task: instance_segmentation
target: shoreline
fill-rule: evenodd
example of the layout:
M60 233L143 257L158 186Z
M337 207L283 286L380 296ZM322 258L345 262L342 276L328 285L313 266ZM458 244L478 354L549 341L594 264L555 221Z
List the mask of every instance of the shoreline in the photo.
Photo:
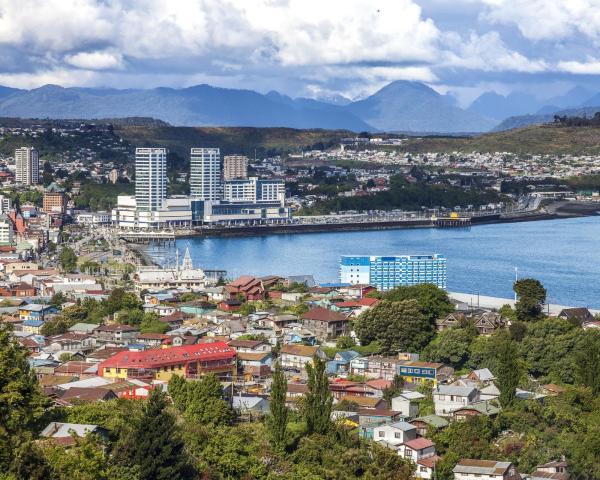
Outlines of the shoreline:
M444 228L435 226L429 218L421 220L409 220L387 221L369 223L363 222L332 224L289 224L257 226L210 229L191 231L175 232L176 239L190 238L237 237L264 236L268 235L340 232L427 228ZM498 214L492 214L479 217L472 217L469 227L446 227L449 228L466 228L479 225L523 222L596 216L600 214L600 203L596 203L572 201L556 201L538 211L515 214L506 214L502 216Z

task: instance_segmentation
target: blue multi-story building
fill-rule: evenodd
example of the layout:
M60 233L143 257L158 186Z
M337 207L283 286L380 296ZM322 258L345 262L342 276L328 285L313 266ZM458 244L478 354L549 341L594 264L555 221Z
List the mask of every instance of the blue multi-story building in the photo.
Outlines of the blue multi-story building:
M351 284L369 284L383 291L392 289L399 286L407 286L428 283L434 284L440 288L447 289L446 257L438 254L434 255L371 256L342 256L340 264L340 278L342 283Z

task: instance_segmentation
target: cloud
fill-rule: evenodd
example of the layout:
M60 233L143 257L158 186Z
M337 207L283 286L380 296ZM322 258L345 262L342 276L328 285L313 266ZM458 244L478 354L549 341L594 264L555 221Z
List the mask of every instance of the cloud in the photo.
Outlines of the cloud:
M579 75L600 75L600 60L593 59L589 59L585 62L573 61L563 61L558 63L557 68L560 71L566 72Z
M482 17L491 22L510 25L515 25L526 38L537 41L542 40L554 41L581 34L596 41L600 40L600 0L481 0L486 9Z
M64 61L69 65L83 69L95 70L116 69L120 69L124 67L122 55L118 52L102 51L95 51L91 52L80 52L76 54L65 56Z

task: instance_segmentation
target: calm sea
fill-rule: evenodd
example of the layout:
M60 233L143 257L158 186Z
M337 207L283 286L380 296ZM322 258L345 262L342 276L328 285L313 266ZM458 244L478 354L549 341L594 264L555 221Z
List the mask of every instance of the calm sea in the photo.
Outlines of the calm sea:
M600 217L582 218L479 226L463 229L424 229L258 236L239 238L198 238L177 240L180 257L188 246L195 266L207 269L224 269L230 279L242 274L261 275L276 274L281 275L312 274L318 282L338 282L338 263L342 255L443 254L448 258L448 290L502 297L512 297L512 285L517 267L519 277L533 277L542 281L548 290L549 303L600 308ZM149 254L163 265L174 265L176 248L150 247Z

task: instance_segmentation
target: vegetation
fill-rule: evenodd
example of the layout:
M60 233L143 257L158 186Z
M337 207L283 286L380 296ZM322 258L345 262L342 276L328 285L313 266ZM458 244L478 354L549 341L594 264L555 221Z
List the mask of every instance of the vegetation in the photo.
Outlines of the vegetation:
M286 406L287 380L279 362L277 362L273 374L270 401L270 412L266 424L269 431L271 442L275 449L283 449L286 444L286 435L288 420L288 409Z
M331 424L330 418L331 414L333 399L331 392L329 390L329 384L326 372L326 362L315 356L313 364L307 363L306 368L308 379L308 390L303 407L303 413L306 420L307 430L309 434L317 434L324 435L329 431Z
M517 302L515 308L516 318L521 321L527 321L539 319L542 315L543 304L546 302L546 290L538 280L532 279L522 279L515 282L513 288L517 296Z
M62 268L66 272L73 272L77 266L78 257L73 249L67 246L63 246L60 252L59 257L59 262Z

